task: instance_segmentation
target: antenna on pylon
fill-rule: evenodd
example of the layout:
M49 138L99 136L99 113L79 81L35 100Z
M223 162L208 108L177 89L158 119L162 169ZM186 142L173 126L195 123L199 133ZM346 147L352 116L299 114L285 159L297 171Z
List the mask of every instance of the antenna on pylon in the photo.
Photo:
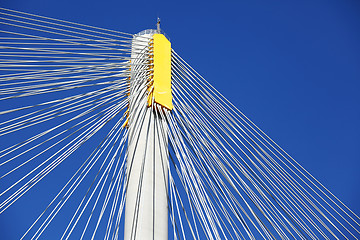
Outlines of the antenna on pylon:
M157 21L157 25L156 23L157 27L157 33L161 34L159 33L161 33L160 24L160 19L158 16Z

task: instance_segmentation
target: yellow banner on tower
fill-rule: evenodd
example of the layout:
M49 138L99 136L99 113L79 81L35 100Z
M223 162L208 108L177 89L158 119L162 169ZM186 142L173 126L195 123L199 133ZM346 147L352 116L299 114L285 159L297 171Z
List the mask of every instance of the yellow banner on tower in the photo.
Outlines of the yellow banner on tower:
M148 106L151 106L153 98L155 102L170 110L174 109L173 108L172 100L171 83L171 44L169 40L162 34L154 34L153 39L151 45L151 49L153 53L153 64L152 69L153 75L150 79L150 83L147 90L151 91L148 98Z

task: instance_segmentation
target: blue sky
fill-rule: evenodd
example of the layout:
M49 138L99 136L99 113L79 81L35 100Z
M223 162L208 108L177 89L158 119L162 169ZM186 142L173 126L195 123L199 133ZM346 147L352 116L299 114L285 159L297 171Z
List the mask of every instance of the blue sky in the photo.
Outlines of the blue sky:
M318 0L290 1L162 1L64 0L59 1L37 0L3 0L1 6L7 8L130 33L136 33L142 30L155 27L156 18L160 16L162 28L171 39L173 49L181 56L292 156L354 211L360 214L360 139L360 19L360 3L356 1L322 1Z

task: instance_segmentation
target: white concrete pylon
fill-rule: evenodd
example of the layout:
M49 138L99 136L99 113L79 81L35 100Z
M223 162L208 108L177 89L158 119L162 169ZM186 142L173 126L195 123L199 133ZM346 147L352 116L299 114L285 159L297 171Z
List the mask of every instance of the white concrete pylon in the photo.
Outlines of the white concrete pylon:
M149 56L149 40L156 31L147 30L135 36L133 42L130 86L128 126L129 131L128 136L127 177L127 186L125 210L124 240L143 240L150 239L163 240L168 239L168 146L167 132L168 130L165 119L161 118L158 112L154 109L154 105L148 108L147 104L149 72L148 66L151 56Z

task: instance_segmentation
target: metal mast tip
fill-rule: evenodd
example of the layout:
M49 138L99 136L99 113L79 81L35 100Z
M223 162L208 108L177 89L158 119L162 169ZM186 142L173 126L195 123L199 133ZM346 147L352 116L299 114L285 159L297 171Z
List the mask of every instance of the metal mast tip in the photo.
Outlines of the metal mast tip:
M157 21L157 25L156 23L157 27L157 31L160 35L161 32L160 25L160 19L158 16Z

